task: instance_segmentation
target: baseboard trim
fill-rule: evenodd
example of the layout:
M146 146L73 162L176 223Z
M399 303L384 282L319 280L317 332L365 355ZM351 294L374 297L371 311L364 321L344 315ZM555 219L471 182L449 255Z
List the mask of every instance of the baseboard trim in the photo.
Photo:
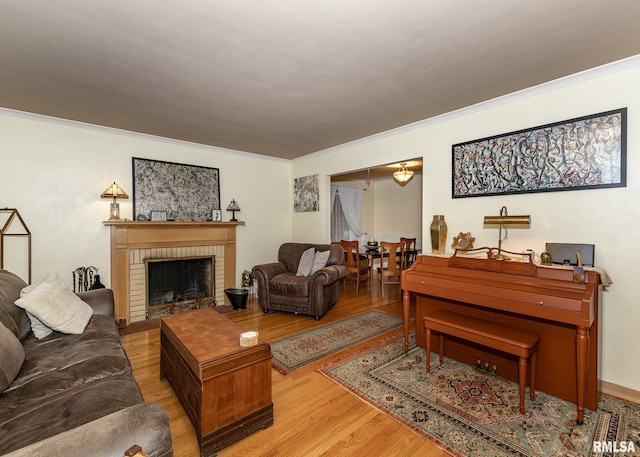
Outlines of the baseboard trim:
M600 391L605 394L635 403L640 405L640 391L636 390L609 382L608 381L600 380Z

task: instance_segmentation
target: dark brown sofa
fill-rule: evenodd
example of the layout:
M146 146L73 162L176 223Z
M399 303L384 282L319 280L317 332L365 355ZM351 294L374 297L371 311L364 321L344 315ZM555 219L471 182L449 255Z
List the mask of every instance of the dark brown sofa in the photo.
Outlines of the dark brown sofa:
M167 413L158 403L145 403L132 373L129 361L123 349L113 317L113 295L110 289L99 289L78 295L93 308L93 314L82 334L66 334L55 332L41 339L34 338L27 312L14 304L26 284L17 276L5 270L0 270L0 345L3 349L0 359L0 380L3 385L9 383L0 393L0 454L13 457L62 456L68 457L101 456L122 457L127 449L137 444L150 456L170 457L174 454ZM19 368L17 375L13 376L11 366Z
M267 313L271 310L285 311L300 314L311 315L318 321L336 302L339 296L340 288L340 281L346 274L343 264L344 256L342 248L338 245L302 243L285 243L279 247L277 262L253 266L252 273L257 283L257 288L259 306ZM300 276L296 275L302 255L308 248L314 248L316 252L330 251L326 265L309 275Z

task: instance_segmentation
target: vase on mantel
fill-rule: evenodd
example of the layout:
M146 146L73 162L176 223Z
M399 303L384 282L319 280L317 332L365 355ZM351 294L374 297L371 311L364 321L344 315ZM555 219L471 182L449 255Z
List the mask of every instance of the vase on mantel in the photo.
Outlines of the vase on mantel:
M431 236L432 254L445 254L447 235L447 226L443 215L434 215L430 228Z

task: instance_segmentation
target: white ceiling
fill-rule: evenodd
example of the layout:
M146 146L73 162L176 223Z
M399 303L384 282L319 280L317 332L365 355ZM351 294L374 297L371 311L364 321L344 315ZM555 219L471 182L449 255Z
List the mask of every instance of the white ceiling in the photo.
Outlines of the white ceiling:
M9 108L193 142L290 159L355 140L640 53L640 0L301 0L0 0L0 107Z

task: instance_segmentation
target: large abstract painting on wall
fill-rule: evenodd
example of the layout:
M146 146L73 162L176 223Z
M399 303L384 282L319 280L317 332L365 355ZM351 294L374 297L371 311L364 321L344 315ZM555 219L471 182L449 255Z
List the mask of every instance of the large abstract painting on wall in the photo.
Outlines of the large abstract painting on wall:
M220 208L220 182L219 169L207 167L138 158L133 157L133 196L134 215L137 219L141 214L145 218L151 219L151 214L157 212L166 213L166 220L185 221L205 221L211 219L212 210Z
M614 110L458 144L452 145L452 197L456 198L521 193L617 187L626 187L626 142L627 108Z
M316 174L298 178L294 178L294 212L310 212L319 211L319 188L318 184L320 175Z

